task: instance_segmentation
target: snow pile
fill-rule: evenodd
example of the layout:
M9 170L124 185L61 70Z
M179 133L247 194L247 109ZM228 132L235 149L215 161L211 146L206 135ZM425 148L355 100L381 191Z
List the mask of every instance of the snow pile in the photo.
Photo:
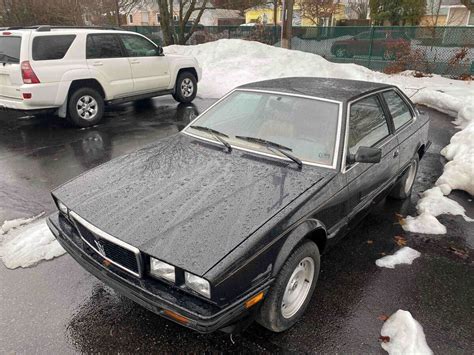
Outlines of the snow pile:
M417 258L421 256L421 253L409 247L403 247L394 254L385 256L377 260L376 261L376 265L380 267L384 267L394 269L396 265L401 264L411 264Z
M413 318L410 312L402 310L399 310L391 315L389 319L384 324L381 331L382 337L389 337L388 341L381 344L382 348L392 355L398 355L409 354L411 355L434 354L427 344L423 329L419 322Z
M0 235L3 235L7 233L11 230L30 223L36 220L41 217L45 213L43 212L36 216L35 216L28 218L21 218L13 220L9 220L5 221L4 222L0 228Z
M204 98L219 98L237 86L256 81L282 77L307 76L328 77L372 81L396 85L401 89L416 103L425 105L455 117L454 123L463 130L453 136L450 144L440 152L448 160L443 173L436 182L444 195L448 195L453 189L460 189L474 195L474 82L454 80L435 75L430 77L416 78L409 72L393 75L388 75L354 64L341 64L329 62L319 55L274 47L253 41L223 39L218 41L194 46L170 46L165 48L166 54L178 54L195 56L202 67L203 73L198 95ZM429 230L441 233L445 228L436 219L434 215L425 212L423 217L406 218L406 228L420 232Z
M2 226L2 236L0 240L0 257L7 268L14 269L20 267L27 267L32 266L43 260L49 260L64 254L65 250L62 248L48 228L45 219L36 220L38 216L27 219L21 219L4 222Z
M444 195L441 186L436 186L422 193L422 197L417 204L417 211L419 215L415 217L408 216L402 224L402 228L406 231L415 233L434 234L446 234L446 227L439 222L435 217L443 214L460 215L468 222L472 222L474 220L466 216L464 208L460 204Z

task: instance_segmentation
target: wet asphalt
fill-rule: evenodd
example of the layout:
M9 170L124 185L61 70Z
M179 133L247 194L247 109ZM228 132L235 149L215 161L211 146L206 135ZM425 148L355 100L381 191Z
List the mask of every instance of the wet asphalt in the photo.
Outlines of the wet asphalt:
M434 143L421 162L414 193L410 201L383 200L363 222L334 248L323 256L319 281L313 298L302 321L284 334L274 334L254 323L245 332L231 337L223 333L202 335L165 320L121 297L85 271L68 255L25 269L8 270L0 262L0 353L31 353L207 351L277 352L296 351L324 353L383 353L378 340L383 321L378 318L401 309L408 310L423 326L429 346L436 353L471 353L474 348L474 261L474 223L469 224L459 217L443 216L439 219L448 227L448 234L443 236L405 234L398 223L397 215L414 214L418 193L432 186L441 172L444 161L439 152L456 130L446 115L425 108L431 115L430 138ZM52 116L29 117L0 113L0 221L55 211L49 193L51 189L84 171L160 138L178 132L194 117L214 101L197 99L193 105L179 107L172 99L160 98L141 103L116 106L107 111L105 122L96 127L79 130ZM393 270L375 266L375 260L398 249L395 236L404 236L408 245L423 253L412 265L402 265ZM472 197L456 190L450 197L461 203L469 216L474 217Z

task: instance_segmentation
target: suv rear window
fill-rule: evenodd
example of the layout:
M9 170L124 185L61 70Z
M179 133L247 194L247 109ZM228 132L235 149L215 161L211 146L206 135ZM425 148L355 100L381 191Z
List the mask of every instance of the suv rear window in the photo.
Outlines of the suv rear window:
M0 36L0 63L19 63L20 59L21 37L15 36Z
M33 45L32 54L33 60L37 61L44 60L53 60L62 59L65 55L70 47L76 36L74 35L54 35L50 36L38 36L33 39Z

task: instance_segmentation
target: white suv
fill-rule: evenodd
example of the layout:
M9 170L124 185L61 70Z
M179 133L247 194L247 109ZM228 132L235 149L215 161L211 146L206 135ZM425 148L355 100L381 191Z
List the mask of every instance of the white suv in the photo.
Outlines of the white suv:
M172 94L176 101L188 103L195 98L197 91L197 83L201 76L201 70L195 58L175 55L164 55L162 48L140 34L121 30L94 28L65 28L45 26L37 26L29 28L11 28L0 31L0 109L28 111L33 114L46 110L55 110L60 117L67 117L72 124L82 127L90 126L99 122L103 115L105 104L143 99L151 97Z

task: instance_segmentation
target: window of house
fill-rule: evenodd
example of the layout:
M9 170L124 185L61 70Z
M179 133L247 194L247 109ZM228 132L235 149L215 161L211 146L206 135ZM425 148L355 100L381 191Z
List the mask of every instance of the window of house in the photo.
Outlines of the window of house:
M133 16L131 13L129 16L129 23L133 23Z
M156 14L157 22L158 24L161 23L161 18L160 14Z
M474 11L470 11L470 14L468 20L468 25L470 26L474 26ZM471 3L473 3L472 1Z
M149 21L149 19L148 12L142 12L141 15L141 19L142 23L148 23Z
M382 140L390 134L386 118L382 108L378 99L376 96L370 96L351 105L349 123L349 151L351 154L355 154L360 146L372 147Z

